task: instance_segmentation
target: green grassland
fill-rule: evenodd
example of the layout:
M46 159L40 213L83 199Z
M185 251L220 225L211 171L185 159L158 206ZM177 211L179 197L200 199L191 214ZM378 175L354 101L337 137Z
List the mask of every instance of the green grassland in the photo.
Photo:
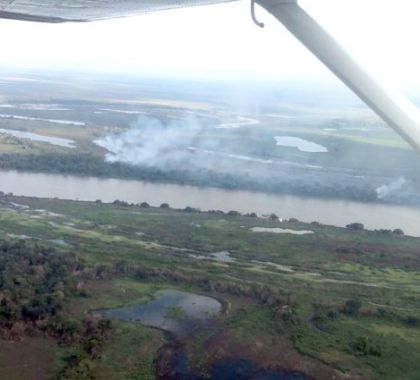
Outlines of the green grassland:
M2 197L0 207L0 239L16 240L18 236L55 247L59 252L73 251L92 268L104 267L103 275L86 283L86 297L75 297L66 308L76 317L102 309L149 302L159 289L176 288L214 296L223 302L224 311L218 322L220 327L216 342L210 349L206 336L186 343L195 366L204 365L214 356L239 352L261 362L265 366L282 365L305 371L316 378L419 379L420 370L420 239L383 232L360 231L292 221L281 222L252 217L159 208L17 197ZM105 345L101 358L95 361L93 372L98 379L153 379L153 359L165 339L161 332L134 324L115 322L112 335ZM281 308L276 308L252 294L265 287L287 300ZM299 235L251 232L251 227L270 227L314 231L311 235ZM212 261L210 254L228 250L235 262ZM60 347L53 361L49 353L50 372L61 366ZM350 308L349 300L358 303L356 310ZM195 259L194 255L207 256L209 260ZM0 360L8 353L0 348ZM289 361L278 356L288 352ZM272 265L283 265L287 270ZM140 269L143 276L136 275ZM110 270L117 267L125 270Z

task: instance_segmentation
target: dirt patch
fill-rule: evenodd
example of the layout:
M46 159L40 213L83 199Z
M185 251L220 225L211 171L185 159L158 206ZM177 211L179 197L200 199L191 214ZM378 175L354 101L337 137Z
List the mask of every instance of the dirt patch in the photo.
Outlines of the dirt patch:
M54 366L56 357L55 350L55 344L50 340L42 338L26 338L22 341L18 342L0 340L0 376L2 379L13 380L23 379L28 380L44 380L48 378Z

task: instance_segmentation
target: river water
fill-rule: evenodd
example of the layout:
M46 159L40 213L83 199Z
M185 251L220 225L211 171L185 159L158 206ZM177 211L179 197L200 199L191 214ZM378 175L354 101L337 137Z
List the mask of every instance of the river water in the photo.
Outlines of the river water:
M245 213L250 212L255 212L260 215L274 213L284 219L293 217L306 222L317 221L328 225L342 226L354 222L361 222L369 229L387 229L402 228L408 235L420 236L420 208L348 201L302 197L236 190L225 190L216 188L157 183L131 180L111 179L104 179L53 174L31 173L12 171L0 171L0 190L7 193L11 192L15 195L93 201L100 198L103 202L111 202L117 199L132 203L147 202L152 205L157 206L164 202L169 203L171 207L182 208L189 206L205 210L218 209L226 211L235 210Z

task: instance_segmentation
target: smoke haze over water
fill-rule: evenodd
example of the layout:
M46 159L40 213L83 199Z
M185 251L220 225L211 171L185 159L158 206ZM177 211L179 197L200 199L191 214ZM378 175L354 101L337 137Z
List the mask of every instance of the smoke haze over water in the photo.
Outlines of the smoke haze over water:
M142 115L130 129L117 133L109 134L95 140L95 144L107 150L105 160L110 163L119 162L147 169L154 179L163 178L170 181L220 187L287 193L308 196L334 197L365 201L406 202L420 202L420 194L414 178L405 174L399 178L400 169L385 173L384 161L391 162L390 153L386 148L378 148L374 151L368 146L329 136L323 129L331 121L323 119L314 119L312 129L319 133L310 134L302 128L285 128L284 137L293 136L303 136L305 142L317 143L326 148L316 152L299 149L295 146L276 146L276 138L281 130L277 129L277 120L264 122L264 114L252 114L253 125L243 124L243 116L230 114L218 121L188 116L184 118L172 119L167 117L162 120ZM353 125L360 127L360 121L342 121L343 125L336 123L334 133L347 128ZM394 157L402 163L407 160L400 154L406 154L404 150L394 150ZM296 112L297 118L293 125L299 126L305 116ZM367 161L366 157L376 153L380 158ZM236 126L220 130L219 125ZM367 133L362 130L350 133Z

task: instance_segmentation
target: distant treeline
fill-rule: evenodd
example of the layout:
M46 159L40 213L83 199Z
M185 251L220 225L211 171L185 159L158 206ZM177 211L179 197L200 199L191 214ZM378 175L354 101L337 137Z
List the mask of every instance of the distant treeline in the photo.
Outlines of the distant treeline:
M220 173L204 169L188 170L175 170L167 169L163 170L155 167L137 166L119 162L105 162L102 157L95 156L88 154L68 154L49 153L45 154L31 154L27 155L17 154L0 154L0 169L12 169L26 171L101 177L139 180L215 187L227 189L241 189L246 190L320 197L357 200L362 201L377 201L377 196L375 190L368 188L360 188L345 186L308 184L303 182L292 182L279 176L275 177L270 181L259 181L249 176L238 177L234 174Z

